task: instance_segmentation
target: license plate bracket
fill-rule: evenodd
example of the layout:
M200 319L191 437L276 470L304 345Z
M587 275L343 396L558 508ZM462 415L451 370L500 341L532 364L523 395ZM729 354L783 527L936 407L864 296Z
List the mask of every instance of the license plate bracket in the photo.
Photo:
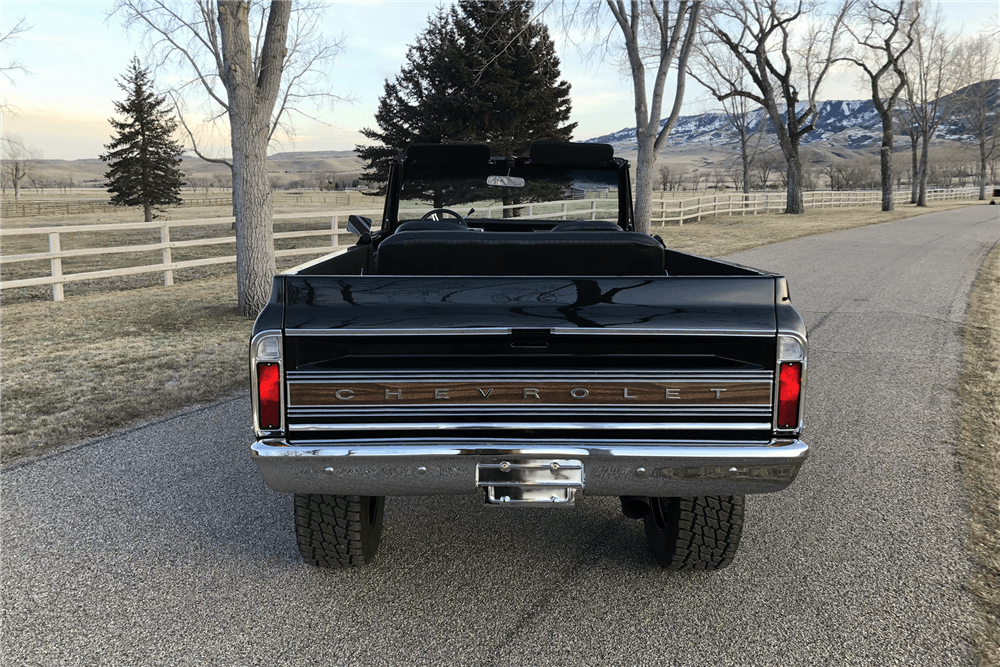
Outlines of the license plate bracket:
M575 503L575 493L584 488L584 466L581 460L551 459L512 460L477 464L477 485L485 490L486 503L492 505L519 505L572 507Z

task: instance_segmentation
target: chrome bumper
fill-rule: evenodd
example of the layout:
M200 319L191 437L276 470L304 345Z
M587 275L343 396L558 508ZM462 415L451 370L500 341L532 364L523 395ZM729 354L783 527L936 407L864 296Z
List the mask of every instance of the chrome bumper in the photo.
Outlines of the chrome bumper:
M445 443L429 438L411 438L390 441L375 439L297 442L272 439L259 440L252 447L252 455L267 484L278 492L348 495L434 495L475 493L480 487L480 465L489 468L507 461L548 461L562 458L583 463L582 490L586 495L609 496L636 495L666 497L670 496L739 495L780 491L792 483L808 454L808 446L800 440L783 439L766 442L673 442L658 444L647 441L550 441L450 439Z

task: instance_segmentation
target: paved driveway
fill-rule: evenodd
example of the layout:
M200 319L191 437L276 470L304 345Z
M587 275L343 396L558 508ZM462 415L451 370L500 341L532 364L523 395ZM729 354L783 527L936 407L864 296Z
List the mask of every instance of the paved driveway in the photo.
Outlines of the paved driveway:
M322 571L300 564L292 535L290 498L267 489L249 458L249 400L245 395L177 415L2 473L2 664L213 665L970 665L971 598L961 589L971 567L963 547L966 513L952 444L957 422L956 378L961 356L960 330L971 280L1000 230L997 208L980 206L768 246L732 257L735 261L784 273L812 334L806 439L814 449L797 482L784 493L748 498L747 524L740 552L730 569L714 573L661 572L646 554L641 523L623 519L616 499L584 498L575 510L486 508L478 496L388 499L382 550L374 566L360 571Z

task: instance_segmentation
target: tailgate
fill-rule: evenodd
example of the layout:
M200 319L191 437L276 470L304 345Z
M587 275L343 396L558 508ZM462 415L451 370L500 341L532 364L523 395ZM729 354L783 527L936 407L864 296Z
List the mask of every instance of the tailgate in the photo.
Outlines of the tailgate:
M323 440L360 437L462 439L500 437L537 440L586 438L642 440L713 439L719 441L763 441L771 437L776 330L774 276L590 278L529 277L284 276L284 313L287 434L290 439Z

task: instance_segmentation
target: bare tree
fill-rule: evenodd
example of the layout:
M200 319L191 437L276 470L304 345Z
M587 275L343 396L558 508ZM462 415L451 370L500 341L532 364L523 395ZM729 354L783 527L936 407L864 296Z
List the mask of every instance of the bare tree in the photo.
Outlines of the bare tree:
M327 43L317 31L320 3L293 6L288 0L197 0L189 3L172 3L167 0L118 0L112 13L122 16L125 28L141 32L155 62L191 73L189 79L171 91L179 116L197 155L206 161L224 163L232 169L234 214L236 218L238 309L244 316L253 316L265 305L275 268L271 194L266 165L268 144L282 133L292 132L291 113L305 114L305 102L328 102L335 97L321 88L323 69L340 50L340 43ZM227 124L220 132L229 135L231 159L211 156L201 148L186 100L211 120Z
M756 183L763 189L767 189L771 179L772 175L781 171L781 161L773 152L767 151L757 157L752 164L756 179Z
M7 59L12 45L16 41L26 32L32 28L26 21L26 17L20 17L12 27L0 33L0 52L5 57L0 62L0 72L11 86L15 85L14 73L19 73L23 75L28 73L27 68L17 59ZM0 101L0 112L11 114L15 114L17 110L13 105L9 105L4 101Z
M19 135L9 133L2 136L3 152L2 168L4 175L12 185L15 201L19 200L22 183L26 179L31 182L32 167L35 161L41 158L41 152L27 145Z
M882 137L880 151L880 168L882 196L882 211L894 210L892 150L894 145L893 118L899 97L908 82L901 61L914 43L916 27L920 17L921 1L898 0L895 5L882 5L873 0L869 0L860 6L860 14L855 22L848 23L848 28L860 51L854 56L846 59L862 68L870 83L871 98L882 123Z
M987 166L992 156L997 152L1000 141L1000 111L996 108L1000 97L1000 59L995 38L985 33L965 41L962 45L961 71L964 75L961 102L956 106L955 116L962 124L966 134L970 135L977 145L979 156L977 168L980 200L986 200L986 184Z
M915 28L913 46L903 60L903 67L906 77L905 93L903 98L906 109L904 113L913 150L916 198L917 206L928 206L926 198L930 144L942 121L951 114L952 105L957 101L956 96L949 94L955 92L958 83L957 36L946 32L941 8L938 4L933 11L922 15ZM915 154L919 142L919 161Z
M818 117L818 92L838 55L846 16L856 0L839 0L831 16L824 16L815 3L769 0L758 2L747 0L719 0L707 16L707 31L739 61L753 85L745 87L726 70L715 69L716 80L696 77L720 101L739 96L748 98L763 108L775 130L786 165L787 192L785 213L796 214L804 213L803 174L798 148L803 137L815 128Z
M571 34L573 25L584 23L591 33L606 34L605 46L610 43L610 34L606 32L605 8L610 12L621 38L632 80L637 139L635 220L636 230L649 234L652 209L652 194L657 182L656 157L676 125L682 105L686 83L687 64L693 49L703 2L682 0L677 3L660 0L576 0L564 4L563 23L566 33ZM677 71L673 101L669 115L663 119L666 82L671 69ZM647 70L653 72L651 92L647 87Z
M763 135L763 114L759 106L746 96L733 96L721 100L722 111L739 148L738 160L739 168L732 166L727 168L736 188L747 194L751 187L751 168ZM701 33L690 67L696 78L712 82L716 90L748 89L752 84L745 68L729 49L717 41L708 33Z

